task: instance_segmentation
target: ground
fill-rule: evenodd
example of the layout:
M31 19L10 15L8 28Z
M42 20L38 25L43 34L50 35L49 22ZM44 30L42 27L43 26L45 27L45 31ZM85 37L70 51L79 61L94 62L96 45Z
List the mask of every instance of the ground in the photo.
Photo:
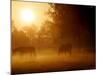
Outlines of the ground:
M83 51L76 51L72 52L71 56L69 53L65 53L67 54L65 56L64 54L58 55L57 51L53 50L45 50L43 51L37 52L36 56L26 55L22 57L22 55L14 54L12 57L12 73L32 73L45 72L49 72L62 71L77 70L93 69L95 69L95 53L91 52Z

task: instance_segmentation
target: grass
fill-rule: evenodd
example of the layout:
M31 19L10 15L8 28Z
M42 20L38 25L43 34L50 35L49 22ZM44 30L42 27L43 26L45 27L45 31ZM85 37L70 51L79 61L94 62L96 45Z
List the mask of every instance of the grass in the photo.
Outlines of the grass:
M69 53L65 53L67 54L65 56L64 54L58 55L57 51L53 50L46 50L42 51L42 50L39 52L37 52L36 56L32 56L25 54L27 55L23 56L17 54L12 56L12 73L32 73L47 72L62 71L77 70L93 69L95 69L95 54L91 52L80 52L76 51L72 52L71 56Z

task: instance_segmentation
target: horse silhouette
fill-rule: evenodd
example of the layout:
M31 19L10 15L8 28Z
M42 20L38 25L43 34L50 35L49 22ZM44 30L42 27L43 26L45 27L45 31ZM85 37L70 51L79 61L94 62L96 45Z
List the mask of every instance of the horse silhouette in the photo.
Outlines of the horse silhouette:
M12 53L13 54L18 54L22 56L28 54L32 56L34 55L35 57L36 54L35 47L17 47L19 48L15 48Z
M58 49L58 55L63 54L67 55L65 54L68 53L71 55L72 51L72 44L68 44L70 43L66 44L61 44Z

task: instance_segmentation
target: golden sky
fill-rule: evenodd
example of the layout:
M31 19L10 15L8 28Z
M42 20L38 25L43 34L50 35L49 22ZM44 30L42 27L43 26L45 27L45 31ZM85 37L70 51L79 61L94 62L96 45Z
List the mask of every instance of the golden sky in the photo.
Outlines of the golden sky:
M21 28L21 26L25 26L26 24L29 25L27 24L31 25L32 24L39 28L40 26L41 28L42 23L46 21L45 20L49 19L50 17L49 18L47 14L46 16L46 13L50 7L48 3L42 3L34 2L30 2L16 1L12 1L12 19L17 26L17 28ZM31 18L31 21L26 23L25 18L27 21L28 17L30 21ZM29 15L28 13L29 11ZM32 16L31 14L32 12ZM22 16L23 18L21 18ZM23 16L24 14L24 17Z

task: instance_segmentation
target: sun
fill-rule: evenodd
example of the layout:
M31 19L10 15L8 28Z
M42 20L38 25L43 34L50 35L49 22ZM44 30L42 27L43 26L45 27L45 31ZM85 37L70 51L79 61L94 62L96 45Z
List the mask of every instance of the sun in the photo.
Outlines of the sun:
M23 22L25 26L26 24L29 25L35 21L36 17L34 12L30 9L22 9L20 12L20 17L22 24Z
M29 2L31 1L28 2L24 1L26 2L20 1L22 2L17 1L13 0L15 1L12 1L12 19L14 22L13 26L14 24L18 30L20 30L24 31L26 27L27 28L30 27L34 28L35 31L39 32L42 28L44 25L44 24L47 20L51 20L52 17L48 14L50 8L51 8L49 4L47 3L41 3Z

